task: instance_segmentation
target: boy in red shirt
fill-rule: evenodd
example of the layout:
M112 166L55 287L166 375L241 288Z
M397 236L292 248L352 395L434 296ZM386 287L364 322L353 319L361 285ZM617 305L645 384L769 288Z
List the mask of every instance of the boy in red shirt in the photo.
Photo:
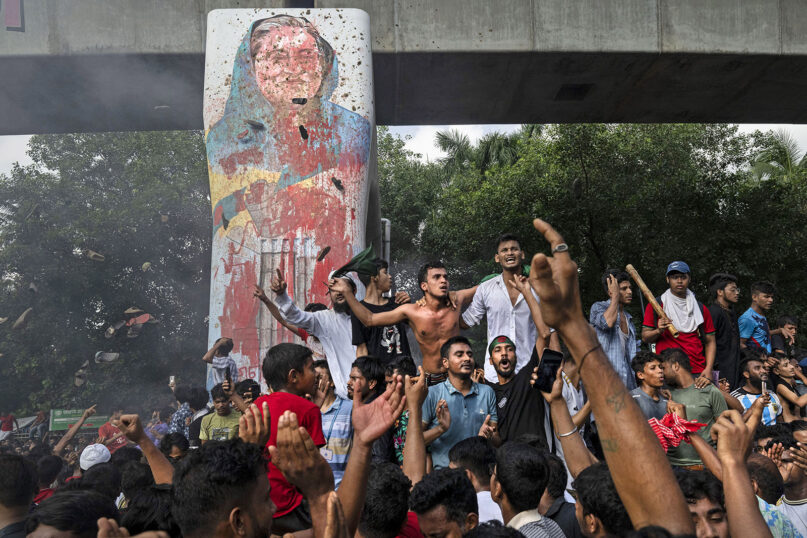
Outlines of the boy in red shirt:
M673 347L681 348L689 358L692 374L700 374L695 383L696 387L701 388L711 382L716 352L715 330L710 312L695 297L693 292L687 288L691 281L689 265L682 261L674 261L668 265L666 279L670 288L658 299L665 313L667 319L658 317L649 302L646 308L643 322L642 339L646 344L656 343L655 353L659 354L665 349ZM670 320L679 332L678 338L673 338L668 329Z
M317 447L325 446L320 408L305 398L305 394L314 394L318 381L311 350L298 344L282 343L271 348L267 353L262 365L262 373L268 385L272 390L271 394L262 396L253 403L261 410L263 402L267 403L270 412L271 434L266 447L276 445L278 420L286 410L294 412L297 416L300 426L304 427ZM280 535L312 528L311 515L300 491L288 482L277 467L270 461L267 468L270 485L270 496L277 508L272 528L273 532Z
M128 444L126 437L117 426L124 410L115 410L111 415L108 422L102 425L98 430L99 436L99 442L105 445L113 455L119 449Z

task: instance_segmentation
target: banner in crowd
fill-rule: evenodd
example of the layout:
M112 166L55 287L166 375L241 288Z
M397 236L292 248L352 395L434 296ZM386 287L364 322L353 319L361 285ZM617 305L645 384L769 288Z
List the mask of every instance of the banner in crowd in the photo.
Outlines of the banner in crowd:
M80 409L76 410L51 410L50 414L49 431L66 431L81 419L84 410ZM109 417L105 416L93 415L87 419L80 430L97 430L102 425L108 421Z

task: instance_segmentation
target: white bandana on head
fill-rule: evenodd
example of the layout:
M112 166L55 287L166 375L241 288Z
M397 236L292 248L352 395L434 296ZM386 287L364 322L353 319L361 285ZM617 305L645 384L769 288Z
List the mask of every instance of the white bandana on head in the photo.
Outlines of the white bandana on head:
M668 289L662 294L661 299L664 311L667 316L672 322L675 328L682 333L691 333L696 331L697 327L703 323L704 319L696 298L694 294L691 290L687 290L686 298L680 298L676 296Z

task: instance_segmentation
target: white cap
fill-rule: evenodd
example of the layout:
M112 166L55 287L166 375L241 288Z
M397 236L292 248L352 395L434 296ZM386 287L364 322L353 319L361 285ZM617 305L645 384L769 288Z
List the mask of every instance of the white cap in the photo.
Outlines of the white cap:
M346 274L339 277L350 282L355 286L355 290L354 295L358 301L363 300L366 293L366 289L364 285L360 280L355 272L350 272ZM333 269L329 274L328 279L332 279L335 272Z
M90 444L81 453L79 462L80 464L80 468L85 471L97 464L108 462L111 458L111 454L107 447L102 444Z

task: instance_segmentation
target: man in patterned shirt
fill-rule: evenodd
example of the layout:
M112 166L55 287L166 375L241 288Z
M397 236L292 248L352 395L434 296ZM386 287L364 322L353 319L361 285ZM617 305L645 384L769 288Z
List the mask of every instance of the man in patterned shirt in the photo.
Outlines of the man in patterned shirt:
M742 405L745 410L749 410L755 400L761 397L768 397L769 401L764 408L762 418L762 424L766 426L772 425L777 421L777 417L782 413L782 407L777 395L769 390L773 387L768 386L765 395L762 394L762 382L768 383L768 373L764 366L763 359L757 350L748 348L741 351L742 359L740 366L741 375L746 383L731 393Z
M632 390L637 387L631 366L631 362L638 349L638 344L631 316L624 308L632 302L632 289L629 276L626 272L615 269L608 269L603 276L603 286L610 299L594 303L591 308L589 320L596 330L598 339L603 349L614 369L628 389Z

